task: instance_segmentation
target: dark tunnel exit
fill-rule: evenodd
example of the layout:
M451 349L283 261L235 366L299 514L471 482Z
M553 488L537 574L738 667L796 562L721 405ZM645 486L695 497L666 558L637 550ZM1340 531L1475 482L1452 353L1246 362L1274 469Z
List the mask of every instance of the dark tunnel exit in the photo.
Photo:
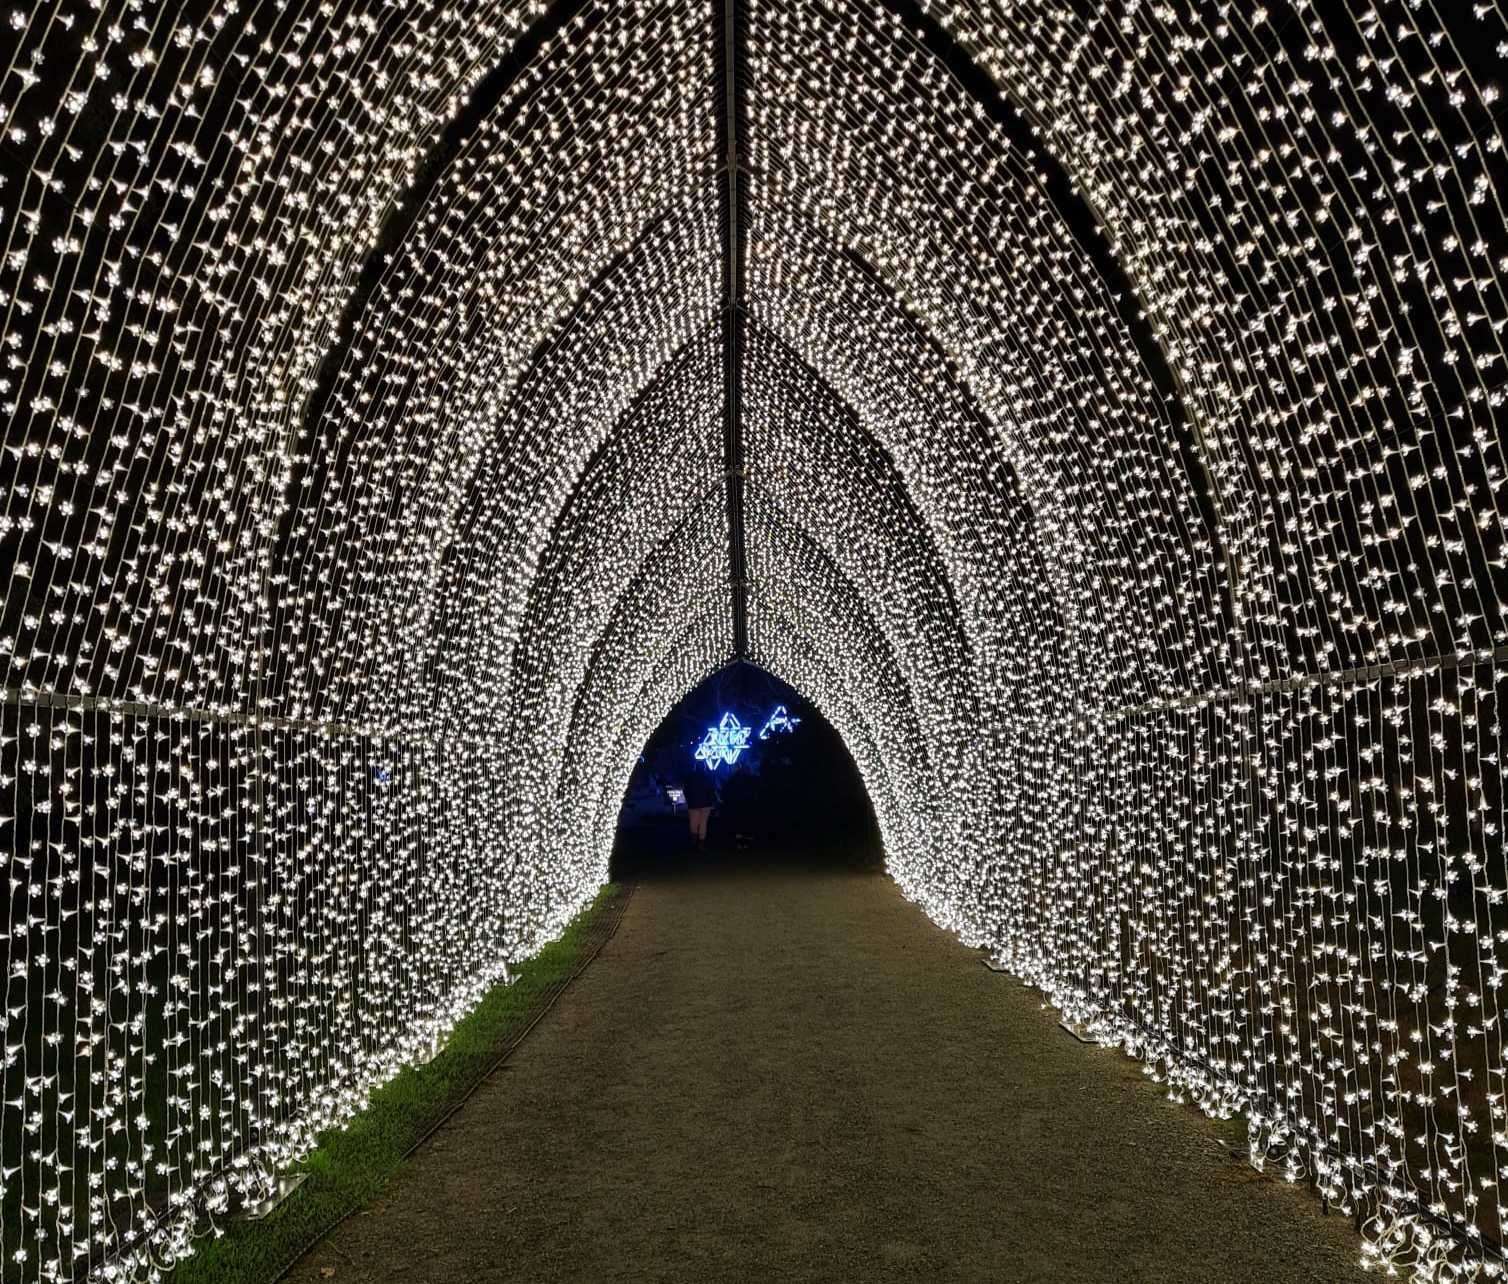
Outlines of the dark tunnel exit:
M874 812L853 759L839 734L808 699L764 669L746 662L735 662L710 675L672 709L644 746L631 774L620 813L610 870L614 880L724 865L773 863L877 868L883 861ZM695 836L693 809L710 806L704 841Z

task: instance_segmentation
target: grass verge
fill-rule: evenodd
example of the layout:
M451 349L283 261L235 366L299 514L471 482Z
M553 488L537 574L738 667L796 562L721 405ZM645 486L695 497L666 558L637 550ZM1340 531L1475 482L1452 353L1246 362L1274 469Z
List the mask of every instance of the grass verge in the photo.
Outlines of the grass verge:
M310 1176L284 1205L263 1222L231 1222L222 1237L200 1239L193 1254L168 1276L169 1284L269 1284L321 1238L334 1223L372 1201L395 1174L405 1153L437 1119L475 1087L508 1043L533 1020L556 987L566 981L599 942L626 892L609 883L561 936L516 970L512 984L495 987L457 1027L440 1053L425 1066L405 1069L373 1094L368 1108L342 1128L328 1132L299 1168Z

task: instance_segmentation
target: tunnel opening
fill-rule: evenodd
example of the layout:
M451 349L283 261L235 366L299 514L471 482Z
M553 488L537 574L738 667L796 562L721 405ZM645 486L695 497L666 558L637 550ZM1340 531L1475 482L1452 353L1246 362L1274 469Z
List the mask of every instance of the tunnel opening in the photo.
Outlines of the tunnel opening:
M632 768L620 810L609 873L614 881L723 868L771 865L879 870L884 861L875 813L859 771L840 734L810 699L760 666L739 660L712 673L683 697L648 738ZM704 842L694 836L691 810L710 807Z

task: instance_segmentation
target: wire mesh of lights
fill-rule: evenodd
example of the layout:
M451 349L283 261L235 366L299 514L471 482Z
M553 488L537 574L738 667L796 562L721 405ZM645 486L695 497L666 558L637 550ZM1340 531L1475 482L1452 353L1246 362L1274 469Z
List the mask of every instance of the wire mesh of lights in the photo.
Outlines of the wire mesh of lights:
M893 766L892 786L899 791L903 775L905 803L918 831L930 834L925 853L906 858L895 843L888 846L892 871L907 890L957 905L937 867L965 868L972 848L990 840L959 825L959 810L935 792L938 780L969 796L990 794L994 768L956 729L982 720L969 650L944 564L893 463L814 372L757 326L750 326L743 393L751 594L773 593L783 615L816 637L815 650L840 646L850 654L846 662L829 653L826 665L857 681L867 667L872 685L889 693L866 696L870 729L891 739L883 758ZM873 654L866 654L858 639L874 634ZM862 511L846 497L865 494Z
M878 0L815 4L740 4L747 133L746 387L751 655L813 698L848 741L874 799L891 868L911 896L1206 1110L1248 1114L1252 1155L1360 1215L1373 1260L1432 1280L1492 1252L1502 1230L1504 873L1500 761L1502 280L1501 10L1420 2L1205 10L926 0L909 26ZM0 1254L6 1279L141 1277L186 1250L193 1228L252 1198L563 924L599 883L627 770L664 710L731 653L715 322L721 300L713 15L707 3L284 5L276 11L55 0L8 14L0 88L6 589L0 765L11 894L0 1070ZM989 92L948 70L929 21L968 51ZM1065 219L1057 165L1095 216L1093 244ZM1009 112L1027 121L1041 154L1015 140Z
M1490 71L1506 49L1498 7L1375 6L1183 13L1141 6L1113 15L1061 6L924 4L988 71L1085 196L1157 339L1152 352L1053 207L1063 196L982 99L962 88L888 5L752 6L750 25L754 312L850 400L905 474L957 584L968 582L967 542L948 532L947 505L986 516L985 480L955 467L949 503L935 500L873 373L878 353L898 351L896 310L938 348L996 438L1034 522L1042 563L1022 579L1049 639L1062 621L1063 651L1029 680L1040 700L998 718L1000 778L1042 788L1048 825L1033 831L1004 803L990 827L1006 839L975 885L980 906L953 919L1099 1033L1143 1056L1175 1095L1250 1116L1253 1161L1314 1184L1365 1223L1370 1259L1432 1279L1497 1250L1502 1232L1497 1180L1505 1133L1501 1012L1504 871L1496 698L1502 657L1501 444L1492 419L1501 399L1501 143ZM997 603L965 627L982 655L1033 637ZM879 282L867 305L822 312L827 298L854 299L864 276Z
M751 658L782 678L803 676L803 690L845 739L864 778L874 806L889 865L903 870L922 858L906 826L925 834L935 809L927 787L933 777L927 759L928 744L907 679L879 621L829 552L772 503L760 487L750 487L747 498L747 521L752 551L749 638ZM833 645L826 625L812 626L809 615L848 623L844 646ZM863 699L855 693L867 682L873 692ZM870 751L866 759L856 746L856 736Z
M638 452L602 446L615 430L639 433L706 466L699 419L679 413L713 392L666 376L658 403L638 395L716 314L719 251L712 184L711 37L702 5L632 4L586 11L539 41L541 6L286 7L274 18L213 6L59 5L12 16L5 42L5 236L7 537L15 573L5 599L4 775L12 842L0 1166L4 1278L134 1277L176 1257L195 1228L266 1192L276 1174L446 1031L515 960L554 935L603 878L602 848L527 851L561 801L520 764L546 736L530 716L564 717L553 686L594 641L584 633L674 519L674 471L649 485ZM667 665L648 648L660 597L642 593L619 636L626 662ZM465 129L454 128L521 37L531 58ZM727 658L727 628L710 619L692 639L706 668ZM551 551L575 533L605 555L589 571ZM727 604L722 567L701 595Z
M876 685L888 675L884 666L862 670L854 658L858 647L841 650L825 647L820 637L800 627L799 614L807 600L778 589L762 590L749 601L750 657L782 680L800 677L804 694L838 732L854 760L880 827L888 868L907 868L925 858L930 845L929 810L912 810L912 803L928 801L908 794L906 782L891 781L891 771L911 764L888 754L889 742L907 739L906 729L870 720L883 717L883 709L866 708L856 696L865 681ZM798 564L804 574L822 563L814 554ZM775 546L795 545L799 555L799 537ZM903 689L898 686L887 689L896 695Z
M727 533L722 484L722 355L719 331L713 326L681 351L622 419L578 483L538 566L512 669L533 679L515 684L506 725L514 729L506 778L509 797L537 800L526 820L507 833L509 851L551 853L551 860L538 864L567 882L567 896L605 882L611 839L582 823L620 803L627 781L620 776L670 705L660 706L647 727L624 717L621 704L598 706L593 717L578 716L598 642L611 643L611 617L621 614L636 652L614 655L611 664L634 676L661 669L666 662L665 633L706 612L721 629L708 627L695 647L680 639L699 680L729 656L731 619L727 588ZM639 580L642 571L648 575L645 596L623 596L623 587ZM627 745L611 734L621 726L634 738ZM606 757L593 742L604 739L613 747ZM709 506L718 519L706 530Z

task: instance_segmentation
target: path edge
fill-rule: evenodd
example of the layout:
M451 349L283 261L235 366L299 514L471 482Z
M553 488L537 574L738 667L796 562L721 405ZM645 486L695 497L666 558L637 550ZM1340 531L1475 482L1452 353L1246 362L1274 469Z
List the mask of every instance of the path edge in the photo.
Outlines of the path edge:
M398 1173L406 1162L469 1102L482 1087L490 1081L561 998L614 938L637 888L637 881L625 884L621 895L614 898L615 903L603 920L604 925L574 969L547 990L538 1009L522 1027L504 1041L496 1057L446 1110L429 1123L400 1156L387 1176L388 1181ZM346 1210L315 1235L268 1279L268 1284L280 1284L305 1257L328 1239L342 1225L365 1208L366 1204L359 1204Z

